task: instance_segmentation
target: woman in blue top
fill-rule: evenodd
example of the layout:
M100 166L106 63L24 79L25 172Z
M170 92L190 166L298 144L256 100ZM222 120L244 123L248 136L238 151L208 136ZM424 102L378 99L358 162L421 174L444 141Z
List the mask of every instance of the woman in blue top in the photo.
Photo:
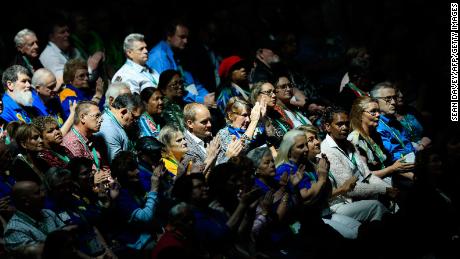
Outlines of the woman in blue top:
M151 87L147 87L141 91L140 95L145 107L145 112L141 116L139 120L140 137L148 136L152 136L158 139L158 136L164 121L161 115L163 108L163 95L159 89Z
M227 151L228 146L234 138L241 140L244 145L243 151L246 152L253 148L265 144L264 126L259 125L259 120L263 117L266 110L266 104L257 102L252 109L252 111L249 103L239 97L233 97L228 101L225 113L226 117L227 125L217 133L217 137L219 137L221 145L221 150L220 155L224 155Z

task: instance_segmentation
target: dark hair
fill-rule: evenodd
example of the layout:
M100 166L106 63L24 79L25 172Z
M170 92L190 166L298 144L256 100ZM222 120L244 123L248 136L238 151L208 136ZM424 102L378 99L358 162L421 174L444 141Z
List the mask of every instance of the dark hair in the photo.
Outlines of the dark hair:
M63 80L65 84L68 84L75 79L75 77L77 70L82 69L88 70L88 66L86 62L82 59L76 58L78 59L72 59L66 62L64 66L63 76Z
M162 92L157 88L151 87L147 87L142 90L140 94L140 97L143 102L147 104L152 95L156 92L158 91Z
M136 149L138 153L138 155L140 155L144 154L157 159L160 160L162 151L163 151L164 145L159 141L155 138L151 136L144 136L139 139L136 143Z
M34 131L38 132L41 136L41 133L39 129L33 125L31 124L23 124L22 126L21 124L17 130L15 140L18 146L19 151L22 153L26 152L25 148L20 144L27 142L30 138L31 138Z
M204 175L200 173L193 173L189 175L184 175L176 179L172 191L172 196L176 198L179 201L188 202L186 203L190 202L191 198L191 193L193 189L193 179L197 179L206 182Z
M74 157L76 158L72 158L67 166L67 169L71 172L72 178L74 181L78 181L79 177L80 173L81 175L80 169L83 167L88 168L86 169L92 170L93 162L91 159L84 157Z
M45 174L46 184L48 191L53 191L53 188L58 184L62 182L62 180L66 178L66 177L71 178L72 173L69 170L61 168L56 167L52 167L47 170Z
M179 18L175 18L171 20L164 26L164 32L166 37L171 36L173 36L176 32L177 25L178 26L183 26L189 28L189 27L183 19Z
M16 134L18 129L21 125L26 124L22 121L18 121L20 120L16 121L12 121L7 124L5 128L11 140L16 138Z
M358 57L355 58L354 57L350 63L348 71L349 77L351 82L353 82L360 77L364 76L364 75L368 74L370 63L369 65L369 60L364 58Z
M348 112L344 109L342 107L336 106L329 106L331 107L327 107L323 117L323 123L332 123L334 117L334 113L335 114L343 113L348 115Z
M160 74L158 86L157 87L164 93L165 89L166 91L167 86L175 75L177 75L181 76L180 72L176 70L170 69L164 71Z
M123 94L116 97L114 101L112 102L111 106L116 109L120 109L125 108L129 110L133 110L135 106L136 107L133 95L128 93L127 94Z
M135 155L131 152L127 151L120 151L115 157L112 162L111 166L111 170L112 176L117 178L121 184L127 183L128 177L127 172L135 169L139 166L138 165Z
M34 119L32 123L32 124L38 128L41 134L46 130L49 125L58 125L57 121L53 117L49 116L40 116L35 118Z

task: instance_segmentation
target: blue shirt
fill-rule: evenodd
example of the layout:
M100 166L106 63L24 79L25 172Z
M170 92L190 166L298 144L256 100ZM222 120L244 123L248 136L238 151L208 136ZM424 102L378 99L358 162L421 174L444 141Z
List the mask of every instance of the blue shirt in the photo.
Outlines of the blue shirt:
M288 172L289 176L294 174L297 172L298 166L291 162L289 163L284 163L280 165L276 168L275 180L279 182L280 179L284 172ZM312 184L312 183L317 181L317 177L315 173L307 173L299 183L297 186L299 190L304 189L310 189ZM289 181L288 185L291 190L294 189Z
M33 99L32 106L25 108L14 101L8 94L4 94L2 99L3 103L4 109L0 116L2 118L8 123L12 121L17 121L19 120L27 123L31 123L33 117L40 116L45 116L49 114L45 112L44 113L45 107L37 93L34 91L32 91L32 95Z
M146 65L161 74L164 70L172 69L180 71L184 80L186 85L187 95L182 99L187 103L196 102L200 103L204 103L204 97L209 93L203 86L203 85L196 80L194 78L190 72L184 70L180 64L174 59L174 55L173 51L169 45L166 41L160 41L156 46L151 49Z
M410 141L406 130L396 118L387 116L381 114L377 128L377 132L380 134L384 147L392 157L392 161L395 161L399 159L403 156L412 152L416 152Z
M93 96L93 94L92 93L83 91L70 84L67 84L65 89L62 90L59 95L63 110L64 110L65 118L69 117L70 111L70 102L76 101L77 102L87 100L91 100Z

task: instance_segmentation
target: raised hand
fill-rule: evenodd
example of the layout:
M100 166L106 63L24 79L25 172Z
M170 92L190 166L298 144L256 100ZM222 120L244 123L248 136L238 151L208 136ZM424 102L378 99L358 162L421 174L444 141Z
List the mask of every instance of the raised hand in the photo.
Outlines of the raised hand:
M236 138L236 136L232 136L232 140L230 144L228 145L226 154L225 155L229 158L234 157L239 155L243 149L243 145L242 141Z
M250 121L252 122L256 122L260 119L261 115L261 107L259 102L256 102L254 106L251 111L250 117Z
M328 160L326 155L325 154L321 154L321 157L316 165L316 171L318 175L319 178L324 177L328 178L329 167L330 169L330 163Z
M300 164L295 174L290 175L290 181L293 186L297 186L303 178L304 176L306 166L302 164Z
M159 165L155 167L153 166L152 165L152 170L153 172L151 178L151 191L154 192L158 192L160 183L160 178L164 175L165 171L165 167L163 162L161 161Z

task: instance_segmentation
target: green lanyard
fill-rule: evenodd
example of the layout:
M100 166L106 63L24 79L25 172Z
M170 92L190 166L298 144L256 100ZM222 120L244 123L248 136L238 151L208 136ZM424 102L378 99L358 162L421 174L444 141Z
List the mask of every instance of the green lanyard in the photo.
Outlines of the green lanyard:
M398 141L402 146L404 150L405 149L405 145L399 137L397 133L382 120L379 121L381 122L389 129L392 134Z
M384 164L383 164L385 160L385 156L382 150L381 149L375 142L371 143L371 141L368 141L366 137L365 139L363 136L363 138L367 145L365 146L369 149L370 148L377 157L381 163L382 164L381 169L383 169L385 168Z
M97 155L97 152L94 146L91 151L90 151L88 146L83 138L79 132L73 127L71 129L77 137L81 143L85 148L86 151L90 153L92 153L93 157L93 161L96 167L97 171L99 171L100 170L100 166L99 159Z
M145 117L154 125L158 132L161 130L161 126L158 124L156 124L152 117L146 112L144 112Z
M352 83L350 82L346 85L354 91L358 93L361 96L369 96L369 94L365 92L360 89L355 85Z
M303 115L299 113L301 112L298 111L294 111L292 112L295 117L299 120L301 121L302 125L310 125L303 119Z
M288 129L284 126L282 122L276 119L273 120L280 126L284 133L288 132L289 129Z
M70 160L67 155L66 157L64 154L64 156L52 150L50 150L53 154L63 161L67 164L71 161Z
M111 111L106 107L105 110L106 113L112 121L116 124L124 131L124 127L120 124ZM134 145L130 139L128 137L128 150L130 151L134 150Z

